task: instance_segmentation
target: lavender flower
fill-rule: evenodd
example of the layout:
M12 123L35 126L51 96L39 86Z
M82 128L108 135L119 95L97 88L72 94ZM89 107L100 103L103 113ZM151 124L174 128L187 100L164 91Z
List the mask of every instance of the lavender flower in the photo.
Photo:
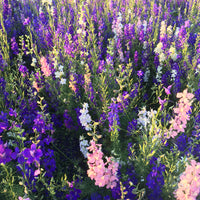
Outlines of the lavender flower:
M25 77L28 72L28 70L26 66L22 65L19 66L19 71L21 72L23 77Z

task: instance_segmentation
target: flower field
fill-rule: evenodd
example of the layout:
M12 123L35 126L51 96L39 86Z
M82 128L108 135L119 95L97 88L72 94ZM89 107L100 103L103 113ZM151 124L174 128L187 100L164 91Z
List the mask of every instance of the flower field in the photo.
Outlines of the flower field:
M0 5L0 199L9 200L147 200L191 200L200 199L200 0L46 0L1 0Z

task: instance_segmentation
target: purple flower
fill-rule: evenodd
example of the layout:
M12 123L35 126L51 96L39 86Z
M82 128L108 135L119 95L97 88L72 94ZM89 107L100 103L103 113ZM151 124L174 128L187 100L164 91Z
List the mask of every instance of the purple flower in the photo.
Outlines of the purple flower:
M65 127L70 130L73 129L74 129L75 125L74 127L74 123L67 110L65 110L64 115L63 113Z
M6 122L0 122L0 133L2 133L6 128L7 130L8 124Z
M195 97L199 102L200 100L200 88L196 90L195 93Z
M109 108L112 110L108 113L109 129L109 131L114 131L114 126L117 125L119 126L120 124L118 112L119 112L118 109L118 104L116 103L111 103ZM115 124L116 123L118 124ZM119 132L119 129L118 130Z
M19 66L19 70L22 74L24 78L25 77L27 72L28 72L28 70L26 66L22 65Z
M9 108L9 114L10 116L14 116L17 117L17 112L11 108Z
M173 85L169 85L166 89L164 86L165 92L168 96L169 95L171 94L170 90L172 86Z
M134 119L132 121L128 123L128 125L127 129L128 133L126 133L130 136L132 132L136 130L137 128L137 121L138 120Z
M69 200L76 200L80 198L80 195L82 191L80 189L76 188L76 183L78 180L77 180L74 182L68 182L69 186L69 194L66 195L66 199Z
M29 25L30 23L30 18L28 17L24 20L23 25Z
M5 113L2 111L1 110L0 119L0 133L1 133L6 129L7 129L9 125L7 117L7 113Z
M165 165L160 164L159 166L154 166L153 165L152 170L148 175L146 179L147 181L146 185L147 185L150 191L148 194L149 199L153 199L162 200L161 194L162 192L162 187L164 184L164 178L162 173L165 171ZM154 161L153 164L156 164Z
M41 161L41 165L45 167L44 168L46 172L45 176L50 177L54 176L53 175L53 173L56 169L56 162L54 156L55 158L54 153L54 151L50 149L47 149L45 154L44 155L45 158Z
M185 148L186 150L187 144L187 136L184 134L180 135L176 140L176 142L178 149L179 150L183 152L184 152Z
M136 51L135 50L134 57L135 66L137 66L138 60L138 52Z
M43 116L41 114L37 114L37 116L34 120L34 124L32 129L35 130L40 133L44 133L45 134L47 130L53 130L53 128L52 124L47 124L47 126Z
M161 112L164 108L164 103L168 100L164 99L165 100L160 99L160 97L158 97L159 101L159 103L161 106Z
M27 159L26 163L30 165L32 163L36 162L36 163L39 167L40 163L40 158L43 154L41 150L42 149L37 149L35 144L33 144L32 143L31 148L29 148L25 149L22 153Z
M9 162L14 158L15 158L11 149L7 148L7 144L4 144L2 140L0 138L0 163L7 164L5 163Z
M142 77L144 73L142 70L141 70L137 71L137 73L138 77Z
M11 49L12 49L14 54L17 55L19 53L18 44L17 45L16 40L14 36L12 39L11 37Z

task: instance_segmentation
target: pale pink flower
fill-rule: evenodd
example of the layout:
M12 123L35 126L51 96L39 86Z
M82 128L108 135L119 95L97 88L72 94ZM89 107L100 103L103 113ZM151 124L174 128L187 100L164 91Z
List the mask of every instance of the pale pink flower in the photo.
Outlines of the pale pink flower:
M190 100L195 96L191 93L188 93L186 88L183 92L184 93L177 93L177 98L182 98L183 99Z
M108 162L104 163L103 158L103 153L101 150L101 144L96 144L94 140L93 140L90 142L91 146L87 148L89 149L88 150L93 153L88 153L87 156L88 160L87 163L89 168L87 171L88 177L89 177L93 180L95 180L95 185L102 187L106 186L106 188L112 188L116 186L116 182L118 181L117 174L118 167L118 163L116 163L110 158L106 158Z
M46 77L50 76L51 75L51 71L49 66L45 57L43 57L45 56L41 57L40 61L41 65L41 70Z
M193 94L189 93L187 93L187 89L186 89L182 92L184 93L177 93L177 98L181 98L179 100L178 107L173 109L175 116L170 122L171 126L168 132L165 133L166 138L170 138L171 137L173 138L181 132L184 132L187 124L187 121L190 119L189 112L191 112L192 99L194 96Z
M38 93L42 87L39 87L36 81L33 81L33 86L37 91Z
M184 173L181 174L180 181L178 185L178 189L174 191L174 194L177 199L178 200L185 200L196 199L200 192L200 163L196 162L195 160L191 160L190 163L190 165L187 165L185 170Z

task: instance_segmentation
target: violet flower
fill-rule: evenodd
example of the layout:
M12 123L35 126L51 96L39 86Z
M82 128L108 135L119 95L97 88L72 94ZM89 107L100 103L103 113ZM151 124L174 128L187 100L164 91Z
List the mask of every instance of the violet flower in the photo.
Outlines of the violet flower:
M33 144L32 143L31 148L29 148L25 149L22 153L27 159L26 163L30 165L32 163L36 162L37 165L41 165L38 163L40 163L40 159L43 154L41 150L42 149L37 149L35 144Z

